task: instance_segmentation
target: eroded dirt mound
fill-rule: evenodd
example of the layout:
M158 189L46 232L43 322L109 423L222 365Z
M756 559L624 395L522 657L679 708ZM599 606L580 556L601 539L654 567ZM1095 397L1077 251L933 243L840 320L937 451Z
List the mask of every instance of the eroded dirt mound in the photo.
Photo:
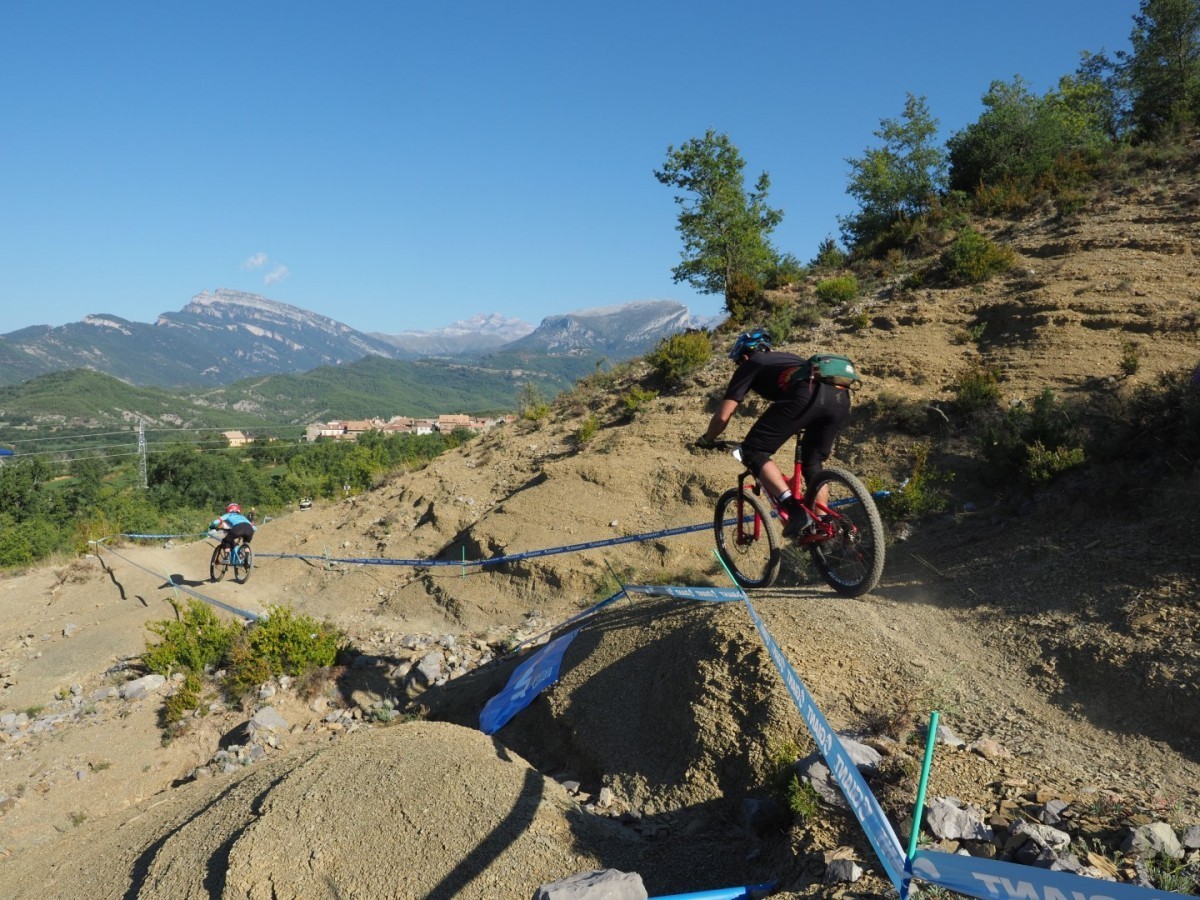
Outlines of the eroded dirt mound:
M121 896L147 898L275 897L527 897L533 887L567 872L596 868L600 858L629 840L607 822L583 815L561 786L541 776L516 754L477 732L442 723L416 723L368 733L314 752L277 759L224 783L190 786L108 820L83 825L48 852L28 854L5 868L5 897Z

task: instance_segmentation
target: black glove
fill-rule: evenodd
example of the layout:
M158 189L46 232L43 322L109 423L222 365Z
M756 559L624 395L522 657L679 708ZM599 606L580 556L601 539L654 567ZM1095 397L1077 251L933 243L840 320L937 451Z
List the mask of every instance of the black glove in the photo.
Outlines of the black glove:
M715 439L710 438L706 435L702 435L694 441L694 446L700 449L713 449L716 445Z

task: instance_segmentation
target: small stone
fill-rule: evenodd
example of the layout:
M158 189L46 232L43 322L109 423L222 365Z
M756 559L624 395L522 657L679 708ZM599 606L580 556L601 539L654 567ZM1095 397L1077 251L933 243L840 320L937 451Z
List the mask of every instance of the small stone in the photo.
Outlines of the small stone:
M1164 822L1157 822L1135 827L1126 837L1121 846L1122 851L1126 853L1137 853L1146 856L1166 856L1173 859L1181 859L1184 855L1184 850L1170 825Z
M863 869L852 860L846 859L834 859L827 865L823 880L824 884L845 883L854 883L863 877Z
M1011 754L995 740L988 738L983 738L974 742L966 748L970 751L976 753L986 759L993 760L1011 757Z

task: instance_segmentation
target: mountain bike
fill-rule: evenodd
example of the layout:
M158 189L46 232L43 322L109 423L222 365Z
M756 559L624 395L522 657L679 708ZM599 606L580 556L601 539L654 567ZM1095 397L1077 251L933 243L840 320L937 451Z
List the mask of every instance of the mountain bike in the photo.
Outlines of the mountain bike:
M788 485L815 523L811 530L790 539L798 549L807 551L818 573L838 594L856 598L874 589L882 574L885 555L885 537L881 518L871 493L855 475L838 467L825 467L800 494L804 482L797 438L794 469ZM745 588L771 587L780 573L784 540L772 519L787 520L787 514L747 467L738 477L737 486L726 491L717 499L714 520L717 551L739 585ZM742 463L740 442L718 441L714 447L730 451Z
M232 567L235 582L243 584L250 578L253 562L253 555L250 545L244 542L242 538L238 537L233 540L232 546L221 543L214 549L210 563L210 577L213 582L221 581Z

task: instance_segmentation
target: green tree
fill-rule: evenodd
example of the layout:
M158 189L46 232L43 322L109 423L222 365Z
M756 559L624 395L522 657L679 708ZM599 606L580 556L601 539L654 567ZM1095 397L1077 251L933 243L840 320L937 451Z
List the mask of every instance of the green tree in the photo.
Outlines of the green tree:
M0 466L0 509L10 513L18 522L34 519L44 515L46 499L44 486L55 474L54 468L43 460L35 457Z
M1060 83L1060 89L1069 102L1087 108L1100 129L1109 140L1115 141L1123 137L1128 130L1130 119L1129 81L1123 67L1103 53L1083 52L1079 66L1073 76L1066 76Z
M1200 0L1141 0L1139 15L1134 15L1134 27L1130 36L1132 53L1117 53L1127 72L1132 99L1131 117L1138 132L1150 138L1176 131L1200 120Z
M810 264L813 268L825 271L830 271L842 268L848 263L848 257L832 236L826 236L819 245L816 255Z
M1105 85L1093 75L1063 78L1058 87L1039 97L1030 91L1028 83L1018 75L1011 82L993 81L982 100L985 110L978 119L948 140L950 167L949 184L952 190L974 191L981 185L1011 181L1025 184L1052 171L1064 154L1094 150L1109 140L1107 129L1112 126Z
M844 241L853 249L861 248L883 234L895 222L927 211L932 201L943 188L946 168L946 156L943 148L934 142L939 122L929 113L925 98L908 94L901 119L881 119L881 128L873 133L884 142L882 147L866 149L864 157L847 159L852 171L847 192L858 201L859 211L851 216L839 217Z
M708 130L703 138L693 138L679 148L669 146L665 165L653 173L659 182L685 192L674 197L680 208L677 229L683 240L682 262L671 271L675 282L686 282L702 292L724 294L726 308L736 319L746 312L748 301L761 287L778 259L768 237L782 219L782 212L766 205L770 181L766 171L760 175L752 191L746 192L743 174L745 163L739 151L727 135Z

